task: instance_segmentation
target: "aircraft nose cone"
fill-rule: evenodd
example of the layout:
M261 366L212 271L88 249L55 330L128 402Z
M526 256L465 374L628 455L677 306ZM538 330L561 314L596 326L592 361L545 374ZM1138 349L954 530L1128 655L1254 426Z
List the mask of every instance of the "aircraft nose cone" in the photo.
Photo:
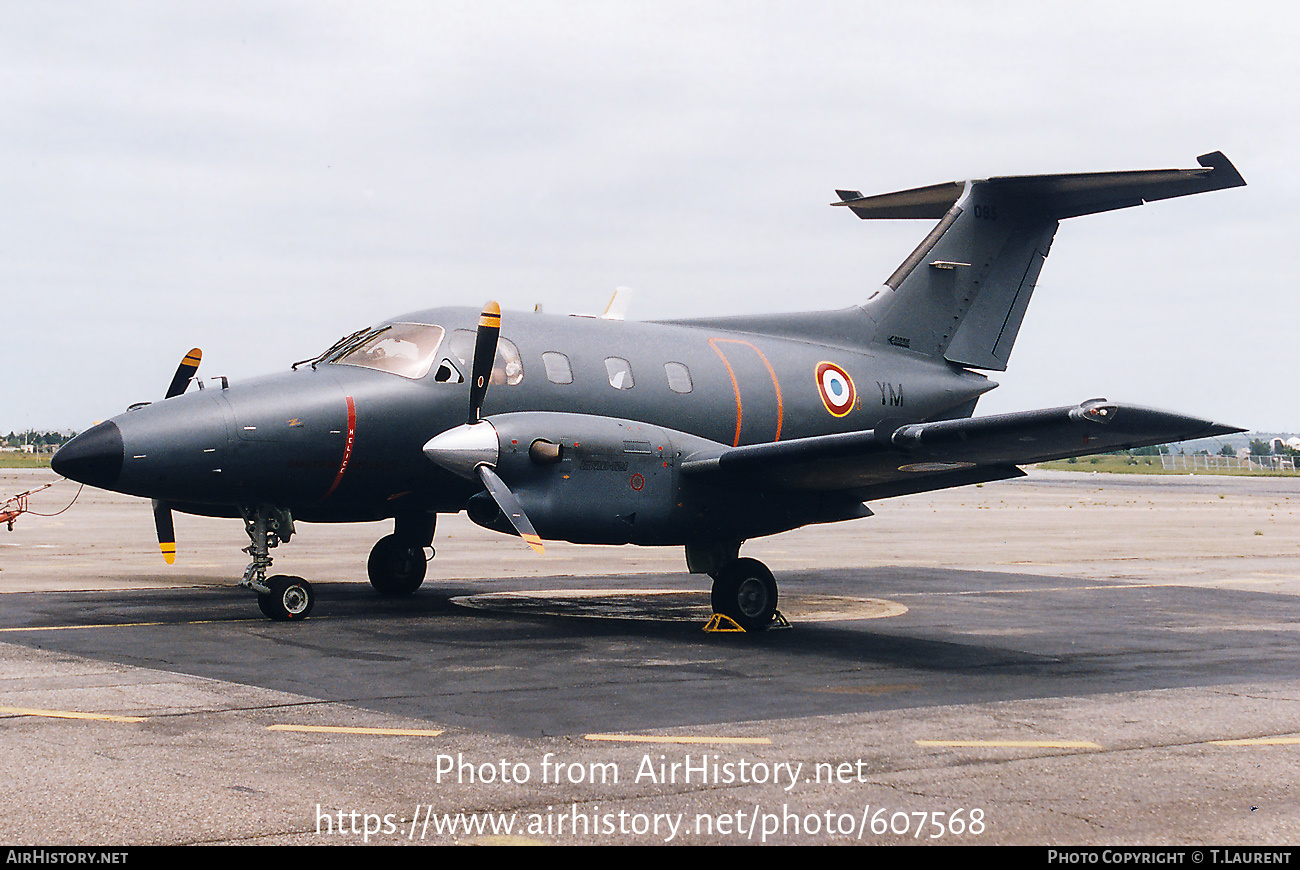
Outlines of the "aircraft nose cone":
M110 488L119 478L124 460L124 446L121 433L116 424L110 421L97 425L78 435L58 450L51 460L51 467L56 473L73 480L100 488Z

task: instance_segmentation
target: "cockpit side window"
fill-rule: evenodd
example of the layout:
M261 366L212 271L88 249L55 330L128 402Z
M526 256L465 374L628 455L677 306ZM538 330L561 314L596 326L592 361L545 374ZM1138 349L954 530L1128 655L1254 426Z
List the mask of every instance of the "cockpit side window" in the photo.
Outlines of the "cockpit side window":
M340 364L360 366L389 372L413 379L422 378L429 370L444 336L444 328L434 325L398 322L375 329L359 343L329 361Z
M471 370L476 333L470 330L461 329L454 331L449 335L439 359L439 363L434 372L434 380L438 382L461 383L468 378ZM489 384L517 385L522 381L524 373L522 362L518 349L511 341L503 337L498 339L497 352Z

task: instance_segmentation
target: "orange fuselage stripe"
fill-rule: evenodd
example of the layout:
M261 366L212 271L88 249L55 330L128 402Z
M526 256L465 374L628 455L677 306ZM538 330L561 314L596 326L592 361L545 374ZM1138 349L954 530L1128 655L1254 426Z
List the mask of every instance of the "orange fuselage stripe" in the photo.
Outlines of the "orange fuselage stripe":
M780 441L783 424L783 399L778 378L771 364L759 348L750 342L736 339L710 338L709 343L722 360L732 381L736 402L736 428L732 446L739 446L743 417L743 406L737 378L731 365L718 345L722 343L738 344L750 348L759 358L772 378L777 406L777 421L773 441Z

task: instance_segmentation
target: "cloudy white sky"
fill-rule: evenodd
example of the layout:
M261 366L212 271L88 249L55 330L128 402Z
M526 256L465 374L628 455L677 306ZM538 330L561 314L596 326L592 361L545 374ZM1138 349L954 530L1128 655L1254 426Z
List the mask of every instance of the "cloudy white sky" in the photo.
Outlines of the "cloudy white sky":
M876 192L987 175L1194 166L1197 153L1224 150L1251 186L1063 223L1001 387L981 402L980 413L1049 406L1102 396L1197 414L1259 430L1300 430L1300 304L1294 292L1300 63L1300 7L1288 3L814 2L162 2L140 1L0 5L0 312L3 322L0 428L78 428L161 394L182 354L196 344L205 350L202 374L240 378L282 369L360 326L407 310L499 299L504 308L597 312L618 284L636 288L633 319L844 307L865 300L930 228L922 222L864 222L828 205L837 186Z

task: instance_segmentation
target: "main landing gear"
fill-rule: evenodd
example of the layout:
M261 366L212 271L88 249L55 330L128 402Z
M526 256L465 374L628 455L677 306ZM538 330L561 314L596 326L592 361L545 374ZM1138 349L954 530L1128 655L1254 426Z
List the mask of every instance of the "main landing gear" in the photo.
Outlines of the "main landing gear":
M427 565L424 548L404 541L394 533L380 539L373 547L367 562L369 580L374 589L383 596L394 597L412 594L419 588L425 577Z
M763 563L755 559L738 557L740 542L726 542L721 544L687 545L686 550L688 569L692 573L707 573L713 578L711 601L714 612L729 618L747 632L763 631L770 627L777 618L778 589L773 575Z
M289 512L270 505L260 505L253 508L240 508L251 543L244 551L252 558L239 585L257 592L259 609L269 618L278 621L298 621L306 618L314 607L315 597L311 584L301 577L283 575L265 576L273 561L269 554L270 550L289 540L294 532L293 520Z
M367 563L368 575L373 588L383 596L394 597L410 595L420 587L425 577L427 566L425 548L431 548L437 514L401 514L395 518L393 534L381 538L373 547Z
M749 558L738 558L728 564L713 575L711 602L714 611L730 618L747 632L767 630L776 618L778 594L775 580L772 574L762 562Z

